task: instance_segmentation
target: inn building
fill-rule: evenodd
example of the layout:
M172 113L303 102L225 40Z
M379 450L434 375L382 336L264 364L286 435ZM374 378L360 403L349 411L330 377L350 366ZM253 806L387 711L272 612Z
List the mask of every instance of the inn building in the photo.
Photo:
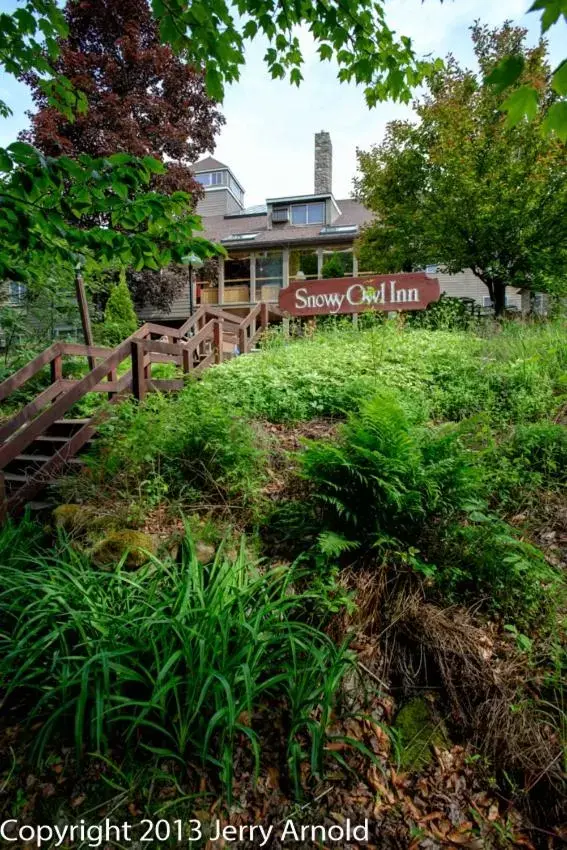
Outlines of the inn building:
M363 225L372 220L373 214L353 198L336 198L332 190L333 156L330 133L323 131L315 134L313 191L266 199L264 204L246 208L244 187L230 167L209 155L194 165L195 175L204 188L204 197L198 202L197 211L202 217L205 238L222 243L228 254L221 261L217 280L208 280L197 270L194 276L192 305L213 304L237 312L261 301L277 303L280 289L300 274L308 280L321 279L324 263L337 251L342 259L345 276L369 276L376 272L359 266L353 247ZM487 308L491 305L485 285L469 270L452 276L435 270L442 291L451 296L473 299L479 306ZM169 314L150 307L141 311L143 319L168 320L186 319L191 302L188 285L174 302ZM507 299L509 307L522 308L520 291L510 288Z

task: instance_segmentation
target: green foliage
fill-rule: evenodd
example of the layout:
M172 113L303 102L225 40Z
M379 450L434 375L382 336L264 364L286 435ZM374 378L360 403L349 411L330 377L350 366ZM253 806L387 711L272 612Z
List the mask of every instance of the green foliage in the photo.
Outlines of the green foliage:
M385 396L378 396L363 405L359 413L350 415L336 442L316 441L309 443L300 457L302 473L311 484L314 502L319 506L322 527L335 533L334 541L336 550L337 532L344 539L341 544L343 550L350 548L348 541L357 543L364 551L417 544L426 525L456 513L466 505L474 493L476 481L475 475L454 431L434 432L411 425L398 403Z
M540 107L544 117L542 127L546 133L556 133L560 141L567 142L567 103L565 99L549 103L548 98L543 98L540 88L533 83L523 87L525 91L520 103L512 94L504 103L501 108L508 113L508 122L513 125L524 118L531 119ZM486 83L496 87L498 91L503 91L515 84L525 67L525 57L518 53L513 53L504 57L486 76ZM528 11L533 12L541 11L541 34L543 39L546 32L561 19L567 20L567 3L563 0L536 0ZM556 94L563 98L567 95L567 59L563 59L555 69L551 78L551 87Z
M475 511L468 523L450 525L443 536L437 553L443 564L437 572L436 581L443 591L459 601L485 599L489 608L502 614L521 626L543 617L552 617L556 606L564 596L564 585L558 573L548 565L541 551L523 540L510 525L494 516Z
M48 742L74 739L79 756L89 748L101 753L119 742L190 764L198 760L219 777L230 800L236 747L248 746L255 774L259 771L262 713L269 707L271 725L280 723L293 780L299 785L299 764L309 757L315 773L321 770L327 729L340 682L350 662L344 647L339 648L321 631L309 623L313 594L294 592L294 585L305 578L298 569L288 567L259 574L246 558L244 549L232 560L221 548L207 568L199 562L190 538L186 536L178 562L155 560L134 575L118 568L106 574L92 569L86 557L63 545L58 555L44 554L25 563L0 566L0 639L2 646L0 677L5 699L26 705L30 721L43 721L36 738L36 754L40 758Z
M118 284L113 287L105 308L103 325L100 329L100 336L103 343L109 346L115 346L135 332L138 327L138 320L134 308L133 301L124 276L122 275Z
M432 330L466 330L474 326L478 320L472 310L471 305L460 298L454 298L442 293L440 299L436 302L432 302L426 309L409 313L407 319L408 324Z
M138 270L145 268L156 270L173 262L180 262L189 251L205 258L225 251L200 237L194 237L194 231L200 229L200 219L191 213L191 198L182 192L163 195L147 189L153 174L163 172L163 164L150 157L139 159L123 152L104 158L94 158L84 154L75 159L67 157L46 157L33 147L22 142L15 142L4 151L2 170L7 174L0 186L0 197L3 213L0 223L0 275L17 279L31 279L56 264L70 271L85 263L96 268L113 266L117 260ZM100 218L110 220L109 228L98 225Z
M321 274L321 278L328 279L344 277L345 271L344 259L340 252L334 252L328 260L323 265Z
M516 511L526 503L538 498L538 494L541 490L552 491L563 491L567 483L567 433L565 426L543 421L529 424L518 425L511 431L505 431L498 440L492 439L485 451L479 453L478 464L484 478L487 491L495 502L507 509Z
M361 259L377 271L387 272L439 263L452 274L470 268L486 286L498 314L504 311L506 285L545 291L554 274L565 281L567 266L567 233L561 222L567 199L567 148L556 138L542 134L541 117L511 127L497 115L506 97L495 86L485 85L476 73L462 69L452 57L444 69L428 81L429 90L416 107L419 122L401 121L389 123L384 141L358 156L362 176L357 182L358 196L377 216L362 234ZM552 102L544 43L530 48L525 43L526 31L506 23L498 30L491 31L477 23L472 29L474 52L483 75L512 51L525 57L525 64L507 104L519 114L536 107L531 86L535 84L546 101Z
M516 426L511 441L502 447L506 456L514 462L519 468L540 474L547 483L567 484L567 430L564 425L545 422Z
M188 502L213 500L217 504L228 504L234 509L251 509L259 499L259 491L264 478L264 455L256 433L248 421L232 414L221 398L205 397L193 383L176 399L154 395L139 409L134 403L121 405L117 417L103 426L99 457L92 462L111 487L153 479L158 475L172 497L181 495Z

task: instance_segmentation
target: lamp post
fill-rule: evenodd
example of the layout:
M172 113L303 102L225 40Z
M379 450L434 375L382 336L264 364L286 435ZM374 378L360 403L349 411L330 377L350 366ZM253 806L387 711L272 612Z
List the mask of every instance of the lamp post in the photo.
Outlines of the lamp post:
M182 258L184 264L188 265L189 275L189 312L190 316L193 316L194 310L193 283L193 268L197 269L202 267L204 264L202 259L194 253L190 253Z

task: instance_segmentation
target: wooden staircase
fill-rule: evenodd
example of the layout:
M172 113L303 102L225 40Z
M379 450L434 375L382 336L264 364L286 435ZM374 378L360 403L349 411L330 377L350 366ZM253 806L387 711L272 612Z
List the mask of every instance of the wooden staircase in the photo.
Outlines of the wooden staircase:
M0 522L10 515L16 515L62 472L81 463L79 455L91 443L100 422L111 413L107 404L92 417L78 419L67 416L74 406L89 393L106 393L111 405L131 394L141 401L149 391L178 391L184 384L183 378L159 380L152 377L152 363L175 363L186 374L198 375L209 366L234 355L249 353L272 318L281 318L281 312L274 306L262 303L257 305L242 319L220 309L204 305L178 329L150 323L144 325L114 349L56 342L0 385L0 403L49 365L50 384L6 422L0 422ZM63 360L65 356L85 356L89 359L90 370L77 381L63 378ZM123 374L118 374L122 363L128 368Z

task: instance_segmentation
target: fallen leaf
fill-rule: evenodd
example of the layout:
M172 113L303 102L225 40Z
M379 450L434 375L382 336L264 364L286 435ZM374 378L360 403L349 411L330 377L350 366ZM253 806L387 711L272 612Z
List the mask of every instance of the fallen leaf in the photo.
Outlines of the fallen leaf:
M80 795L75 798L71 800L71 807L74 808L78 808L84 802L86 798L85 794L81 795Z

